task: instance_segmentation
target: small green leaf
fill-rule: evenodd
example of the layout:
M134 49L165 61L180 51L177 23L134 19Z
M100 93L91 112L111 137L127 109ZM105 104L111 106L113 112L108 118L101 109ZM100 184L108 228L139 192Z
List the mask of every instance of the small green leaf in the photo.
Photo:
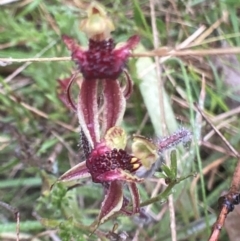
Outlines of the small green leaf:
M145 33L151 33L150 29L148 25L145 17L140 6L138 1L134 0L133 2L134 6L134 15L135 23L138 25L139 29L143 29L147 32Z
M177 177L177 154L176 150L172 150L174 151L171 151L170 157L171 161L171 171L173 175L173 178L176 179Z
M166 179L167 177L164 173L160 172L156 173L155 172L155 176L158 178L161 178Z
M166 174L167 178L173 179L172 178L173 174L171 169L166 165L164 165L161 167L164 173Z

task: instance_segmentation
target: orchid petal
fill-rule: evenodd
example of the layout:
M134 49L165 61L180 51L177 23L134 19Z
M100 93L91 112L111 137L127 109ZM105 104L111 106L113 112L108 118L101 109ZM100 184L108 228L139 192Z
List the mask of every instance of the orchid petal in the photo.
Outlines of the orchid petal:
M64 79L62 80L58 80L59 84L59 90L60 90L58 95L62 102L69 108L69 106L72 110L76 111L77 110L76 105L72 100L71 94L70 91L71 86L75 79L76 75L76 73L69 78Z
M123 91L123 94L126 99L128 99L130 97L133 90L133 82L127 70L124 70L124 73L126 77L126 85Z
M132 183L134 182L127 184L129 185L129 189L131 193L132 199L132 204L133 208L132 210L132 214L138 213L140 210L140 198L138 190L136 183Z
M111 182L116 180L128 182L141 182L144 180L136 176L132 175L129 173L119 168L109 171L107 171L104 173L97 176L97 180L99 180L101 182Z
M126 61L130 54L132 49L136 47L136 46L139 42L140 41L140 37L138 35L134 35L129 38L126 43L123 44L119 43L116 47L114 51L114 53L116 61L116 66L120 66L122 63L122 62Z
M66 93L67 87L70 81L71 77L69 78L67 78L62 80L58 79L58 92L57 90L58 97L67 108L69 108L69 101L68 101Z
M121 89L118 81L114 80L103 80L103 88L104 104L103 117L103 121L102 132L104 133L109 129L114 126L119 125L122 120L124 113L126 105L126 102Z
M67 47L71 52L72 54L72 58L78 65L81 73L83 70L85 65L86 67L87 63L86 56L86 51L79 45L77 43L74 39L66 35L63 35L62 38L64 42Z
M71 181L88 177L90 177L90 174L87 167L86 168L86 163L85 161L76 165L66 172L60 177L59 176L58 182L60 182Z
M101 210L98 218L99 222L99 224L102 223L115 213L119 211L122 207L123 202L123 198L122 183L117 181L115 181L110 183L110 186L108 190L104 200L102 204Z
M127 136L125 132L122 128L118 127L111 127L107 132L104 139L105 139L106 145L108 147L111 149L115 149L113 148L120 149L125 149L127 141Z
M138 135L134 135L132 147L132 152L134 156L141 160L142 165L147 169L150 169L153 163L155 163L159 156L158 153L158 149L156 145L149 139L145 137Z
M131 49L135 48L140 41L140 37L138 35L134 35L132 36L128 39L126 43L122 48L126 48Z
M91 80L84 80L81 86L78 103L78 108L77 110L79 122L82 129L88 141L92 148L93 148L100 139L99 128L98 114L97 97L97 80L93 79Z
M75 57L72 59L80 59L84 58L85 50L79 45L77 43L74 39L66 35L63 35L62 38L65 44L69 50L70 51L72 52L72 56Z

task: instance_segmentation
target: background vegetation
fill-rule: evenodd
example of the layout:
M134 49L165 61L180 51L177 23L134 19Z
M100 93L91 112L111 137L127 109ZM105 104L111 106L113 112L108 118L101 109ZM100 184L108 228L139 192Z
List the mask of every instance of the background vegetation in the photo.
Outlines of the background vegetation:
M77 227L76 220L89 224L95 219L103 198L102 190L88 179L78 187L68 192L61 186L49 193L49 188L53 181L70 167L82 160L79 143L78 122L75 114L70 111L62 104L57 95L57 79L69 76L76 67L71 61L55 61L57 62L6 63L0 61L0 200L18 209L20 213L20 235L22 240L97 240L96 236L87 237L85 232ZM193 102L198 103L206 112L214 125L218 127L231 144L238 150L240 137L239 107L240 79L238 56L232 55L190 56L161 58L161 79L157 78L154 59L141 57L129 60L129 70L135 83L134 92L128 103L123 125L130 135L136 133L154 137L162 135L163 119L167 119L167 130L171 133L182 126L189 128L194 132L194 143L187 149L180 148L178 152L179 168L179 176L197 172L197 177L188 179L174 189L174 204L177 234L177 240L207 240L216 215L217 201L221 193L228 189L236 161L209 125L203 120L194 107ZM151 2L143 0L109 1L105 0L100 3L105 5L116 26L113 36L117 43L123 41L137 32L141 37L141 45L135 52L154 50L154 40L158 31L159 47L177 48L206 49L240 46L240 5L237 0L193 1L156 1L155 17L150 10ZM0 58L21 58L70 56L61 39L61 35L65 34L75 37L83 45L87 46L87 39L79 29L79 21L86 16L84 10L88 1L30 0L16 1L6 0L0 2ZM108 222L100 228L109 232L115 223L118 223L118 232L126 232L131 240L171 240L170 224L174 224L173 217L169 218L169 208L167 202L155 204L147 208L147 219L143 220L127 217L123 217ZM13 213L0 206L0 240L15 240L16 222ZM142 199L146 200L153 195L162 191L165 185L164 180L154 177L139 186ZM219 240L238 240L227 236L226 230L232 234L235 226L228 223ZM39 217L58 220L60 224L42 220L46 227L39 221ZM183 42L198 31L199 35L188 43ZM164 117L160 110L162 98L164 102ZM156 21L156 30L152 29L152 20ZM237 216L231 220L235 224L239 222ZM160 80L164 85L164 89L158 86Z

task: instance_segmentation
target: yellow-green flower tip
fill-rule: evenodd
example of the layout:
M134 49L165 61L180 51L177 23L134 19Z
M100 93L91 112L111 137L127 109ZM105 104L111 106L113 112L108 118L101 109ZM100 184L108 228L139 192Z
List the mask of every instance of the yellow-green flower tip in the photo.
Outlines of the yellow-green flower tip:
M115 30L113 23L109 17L108 17L106 12L103 6L98 3L94 1L90 5L87 10L87 13L88 17L81 22L80 29L84 32L85 32L88 38L91 39L98 41L106 40L110 38L111 36L111 32Z

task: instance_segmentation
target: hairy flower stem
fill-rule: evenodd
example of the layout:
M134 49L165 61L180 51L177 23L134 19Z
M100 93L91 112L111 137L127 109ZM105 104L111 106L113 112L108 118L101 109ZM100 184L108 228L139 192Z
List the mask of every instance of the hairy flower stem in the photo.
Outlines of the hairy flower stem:
M165 202L170 194L172 189L178 182L172 182L174 183L170 183L166 189L162 193L157 196L150 199L144 202L140 203L140 207L142 207L147 206L156 202Z

